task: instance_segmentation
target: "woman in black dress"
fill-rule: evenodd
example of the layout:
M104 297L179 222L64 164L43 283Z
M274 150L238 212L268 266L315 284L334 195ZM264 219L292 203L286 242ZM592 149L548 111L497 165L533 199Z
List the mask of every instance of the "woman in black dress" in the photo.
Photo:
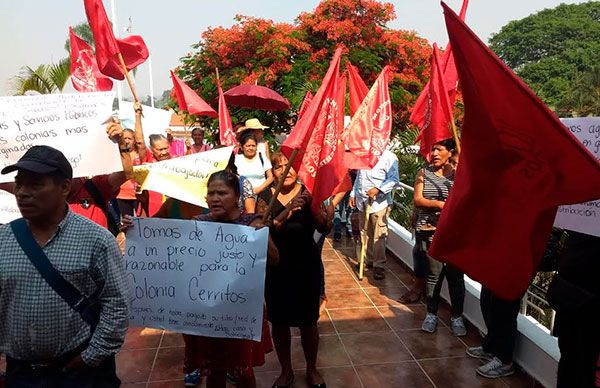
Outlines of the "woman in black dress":
M289 160L281 153L276 151L271 157L273 175L276 183L280 179L284 179L283 187L276 200L272 212L273 222L270 231L272 239L279 251L280 260L278 266L267 268L265 292L267 307L267 316L272 325L272 330L275 347L282 370L273 387L290 387L294 378L292 366L290 345L291 341L290 327L300 327L301 339L307 366L306 371L309 387L324 388L325 384L322 377L316 368L319 337L317 323L319 316L320 288L320 253L313 237L315 229L322 233L326 233L331 229L333 209L319 206L315 210L311 210L311 196L302 184L298 182L296 172L292 167L286 177L281 177ZM274 194L274 189L270 188L259 194L258 204L258 213L263 213Z

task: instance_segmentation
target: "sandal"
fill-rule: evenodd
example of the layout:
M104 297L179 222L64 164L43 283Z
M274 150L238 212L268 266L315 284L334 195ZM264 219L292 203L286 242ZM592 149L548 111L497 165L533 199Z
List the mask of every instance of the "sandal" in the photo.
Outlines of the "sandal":
M418 292L411 290L409 290L398 299L398 301L404 304L410 304L417 303L421 300L422 296L422 292Z

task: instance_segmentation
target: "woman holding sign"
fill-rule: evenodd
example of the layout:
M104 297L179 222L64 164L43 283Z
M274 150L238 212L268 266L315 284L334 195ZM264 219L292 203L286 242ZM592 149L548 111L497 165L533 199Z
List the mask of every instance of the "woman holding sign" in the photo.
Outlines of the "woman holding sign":
M285 180L282 189L277 196L273 209L273 224L270 230L272 238L279 251L280 261L279 266L268 268L265 289L268 319L272 324L273 335L275 346L282 371L272 387L288 387L292 385L294 378L292 366L290 345L291 339L290 327L300 327L301 339L307 366L306 371L309 386L315 388L325 388L325 383L316 366L319 338L317 323L319 316L320 294L320 252L313 237L315 230L325 234L332 228L333 207L320 207L315 212L311 208L311 195L298 181L297 172L291 167L287 176L282 176L288 160L281 152L275 152L271 158L273 175L276 183L281 179ZM274 194L274 189L266 189L258 196L258 214L263 213Z
M194 362L203 374L207 374L207 388L225 387L227 372L233 373L236 378L238 387L245 387L252 388L256 386L253 367L262 365L265 361L264 355L272 350L272 345L266 321L263 317L262 342L256 342L248 340L194 336L192 341L186 341L186 345L193 345ZM213 173L208 180L207 201L209 214L195 217L196 220L213 222L230 223L260 227L264 226L255 215L242 213L239 206L240 186L239 178L231 172L226 170ZM270 238L267 255L267 263L271 265L276 264L279 259L277 249Z

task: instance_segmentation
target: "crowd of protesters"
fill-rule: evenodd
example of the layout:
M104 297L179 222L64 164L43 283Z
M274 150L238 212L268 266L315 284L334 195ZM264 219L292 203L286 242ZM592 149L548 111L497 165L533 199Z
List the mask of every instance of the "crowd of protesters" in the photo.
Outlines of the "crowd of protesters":
M232 156L225 170L213 173L207 182L207 209L154 192L142 191L133 177L133 166L207 151L213 148L204 142L204 130L198 126L191 130L191 139L176 139L170 130L163 135L150 135L147 148L141 123L142 105L135 104L136 121L134 128L123 128L117 119L107 123L107 135L114 141L124 166L121 172L88 178L74 178L71 166L62 153L48 146L34 146L15 164L2 169L3 174L17 170L15 183L2 184L0 188L15 194L23 219L0 228L0 344L7 360L6 380L9 387L119 387L114 358L123 342L128 328L127 285L120 252L114 237L135 226L131 217L138 216L222 222L269 228L269 237L262 338L261 342L185 335L184 385L197 386L206 375L207 387L224 387L227 379L242 387L256 387L253 368L265 363L265 354L275 349L282 371L272 384L274 388L291 387L295 379L291 356L291 327L299 327L306 365L306 378L310 387L321 388L327 386L317 367L320 307L326 299L321 251L324 238L334 227L333 241L341 240L342 233L360 235L366 246L366 267L376 281L386 277L386 243L393 191L399 184L398 159L387 149L373 168L351 172L354 187L347 193L339 193L319 206L311 206L312 199L292 166L284 177L289 160L281 151L270 152L262 132L267 128L257 119L250 119L237 129L239 153ZM414 190L415 219L414 284L399 300L410 305L425 297L427 310L421 329L428 333L436 332L442 284L447 279L452 312L451 329L457 338L468 334L462 312L465 296L464 274L458 269L428 256L428 249L454 180L459 157L453 139L437 142L431 150L429 163L417 174ZM589 318L598 323L598 238L574 235L562 252L569 257L560 268L552 296L558 309L557 325L563 357L559 369L559 386L589 387L598 363L598 338L589 342L589 326L578 327ZM480 294L481 310L488 331L479 347L468 347L467 355L487 361L475 371L486 378L500 378L514 373L513 359L520 299L505 301L483 287ZM261 216L272 202L272 221L265 225ZM579 290L578 304L569 303L568 292L575 293ZM597 270L585 272L593 264ZM282 191L274 190L279 182Z

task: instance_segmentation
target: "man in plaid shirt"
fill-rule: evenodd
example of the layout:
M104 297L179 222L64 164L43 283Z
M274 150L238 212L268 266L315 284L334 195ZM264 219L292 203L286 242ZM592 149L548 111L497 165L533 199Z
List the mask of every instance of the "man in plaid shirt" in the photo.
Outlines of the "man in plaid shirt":
M7 387L118 387L120 382L115 373L115 355L122 345L128 326L127 282L120 252L113 236L105 229L91 221L69 210L66 199L71 187L72 168L62 152L47 146L34 146L28 150L16 164L3 168L2 174L17 170L15 193L17 203L31 233L51 263L65 279L87 297L100 305L99 321L93 332L88 323L57 294L36 269L18 243L10 225L0 226L0 327L0 352L6 354L7 362L6 379Z

